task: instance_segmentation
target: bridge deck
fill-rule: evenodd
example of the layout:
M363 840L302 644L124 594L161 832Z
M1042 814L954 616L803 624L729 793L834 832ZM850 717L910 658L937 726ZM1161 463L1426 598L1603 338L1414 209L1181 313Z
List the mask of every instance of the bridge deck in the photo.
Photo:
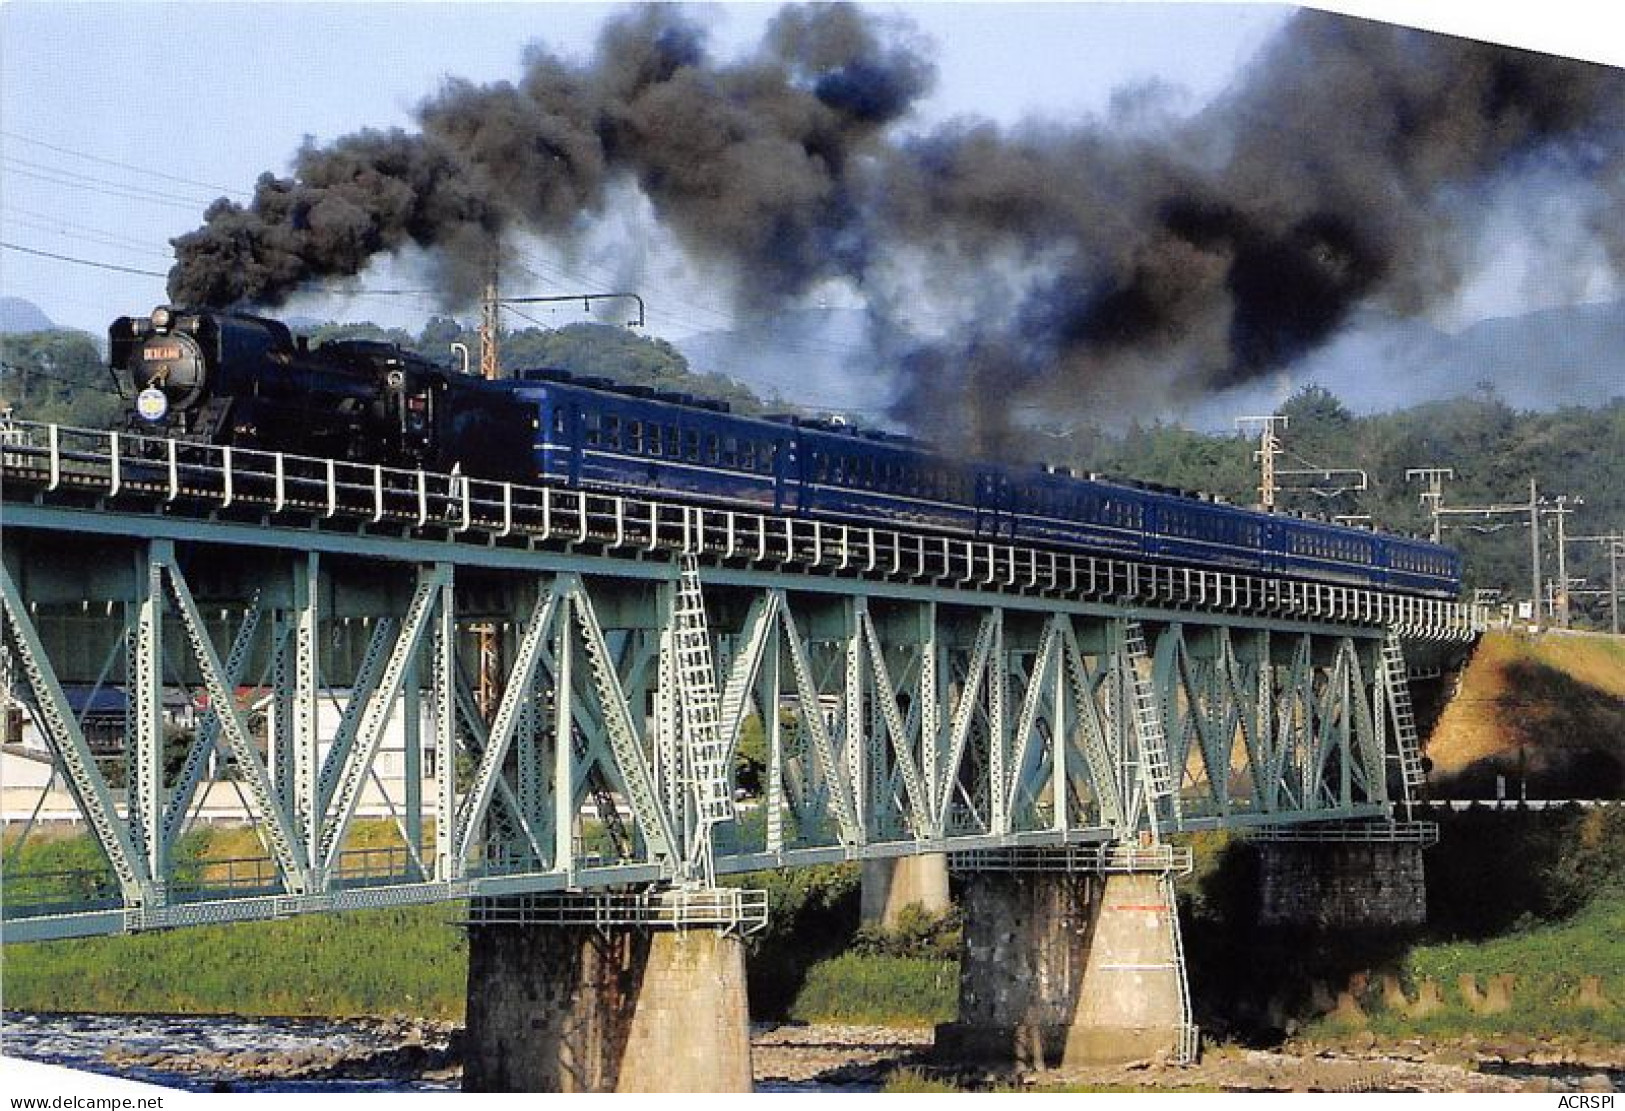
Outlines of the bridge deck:
M1098 556L989 539L835 523L755 511L392 468L17 422L0 433L0 467L5 500L116 509L194 522L240 520L322 530L343 540L305 541L338 550L350 538L385 535L523 551L558 550L620 558L698 553L726 565L1007 594L1271 619L1333 622L1396 630L1407 640L1471 641L1486 624L1484 608L1372 588ZM165 527L144 520L138 527L150 535L167 535Z

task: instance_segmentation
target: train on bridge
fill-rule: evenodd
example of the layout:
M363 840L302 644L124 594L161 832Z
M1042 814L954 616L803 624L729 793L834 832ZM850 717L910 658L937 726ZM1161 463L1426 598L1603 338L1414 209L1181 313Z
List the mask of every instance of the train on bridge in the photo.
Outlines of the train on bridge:
M862 430L833 420L736 414L724 403L550 369L521 370L514 378L491 381L451 370L393 344L342 339L312 347L280 321L239 313L161 306L145 317L121 317L110 328L111 363L136 391L130 430L185 441L425 469L519 483L537 483L829 520L1012 541L1108 556L1366 587L1449 600L1461 592L1461 562L1455 551L1429 542L1291 515L1244 509L1207 496L1049 467L956 459L904 435Z

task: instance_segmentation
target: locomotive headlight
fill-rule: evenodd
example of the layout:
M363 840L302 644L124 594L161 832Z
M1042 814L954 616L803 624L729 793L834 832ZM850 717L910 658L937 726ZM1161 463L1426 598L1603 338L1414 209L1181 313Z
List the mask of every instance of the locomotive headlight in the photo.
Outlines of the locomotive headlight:
M150 316L151 322L156 329L166 329L172 324L172 314L169 308L161 306L154 309Z
M404 386L405 380L405 376L403 372L399 371L390 371L386 377L386 382L389 388L394 389L400 389Z

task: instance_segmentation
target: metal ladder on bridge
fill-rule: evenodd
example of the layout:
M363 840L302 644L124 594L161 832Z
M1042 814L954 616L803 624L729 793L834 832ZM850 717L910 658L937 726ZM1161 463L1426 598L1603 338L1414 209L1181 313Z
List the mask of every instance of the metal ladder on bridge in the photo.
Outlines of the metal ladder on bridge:
M712 652L696 556L684 555L680 560L674 619L674 638L684 750L684 778L694 797L699 828L692 854L705 852L705 866L709 874L709 835L711 826L734 819L735 813L730 787L729 752L721 733Z
M1382 653L1382 669L1384 692L1390 707L1395 731L1395 751L1407 803L1425 782L1425 773L1410 694L1407 667L1402 646L1396 633L1390 632L1384 642Z
M1197 1062L1201 1034L1194 1021L1194 1014L1188 976L1188 970L1180 923L1176 896L1171 875L1164 873L1160 879L1170 919L1171 956L1178 987L1180 1018L1174 1063L1189 1065Z
M1142 665L1148 665L1149 656L1142 628L1138 620L1124 623L1122 637L1123 649L1130 669L1133 695L1132 719L1140 751L1141 769L1151 800L1173 795L1173 785L1165 731L1151 681L1142 674Z

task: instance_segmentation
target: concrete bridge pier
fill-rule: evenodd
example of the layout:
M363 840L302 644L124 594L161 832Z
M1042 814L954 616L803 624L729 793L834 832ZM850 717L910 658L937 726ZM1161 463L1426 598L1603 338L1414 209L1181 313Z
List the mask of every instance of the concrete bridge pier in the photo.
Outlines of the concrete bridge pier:
M471 917L463 1090L477 1092L750 1092L752 1080L743 936L732 927L629 924L598 926L539 921L488 909Z
M1260 925L1337 929L1391 929L1423 925L1426 919L1426 891L1423 855L1425 847L1437 841L1437 827L1429 823L1398 823L1373 829L1365 839L1354 839L1362 831L1320 833L1305 831L1257 839L1260 856Z
M1013 1062L1033 1066L1124 1062L1148 1058L1193 1059L1195 1042L1170 871L1075 871L976 872L967 877L962 899L965 917L958 1021L937 1027L936 1054L945 1061Z
M931 916L941 916L951 909L947 854L930 853L913 856L864 860L862 865L860 899L861 920L864 925L892 929L898 925L904 910L910 906L917 906Z

